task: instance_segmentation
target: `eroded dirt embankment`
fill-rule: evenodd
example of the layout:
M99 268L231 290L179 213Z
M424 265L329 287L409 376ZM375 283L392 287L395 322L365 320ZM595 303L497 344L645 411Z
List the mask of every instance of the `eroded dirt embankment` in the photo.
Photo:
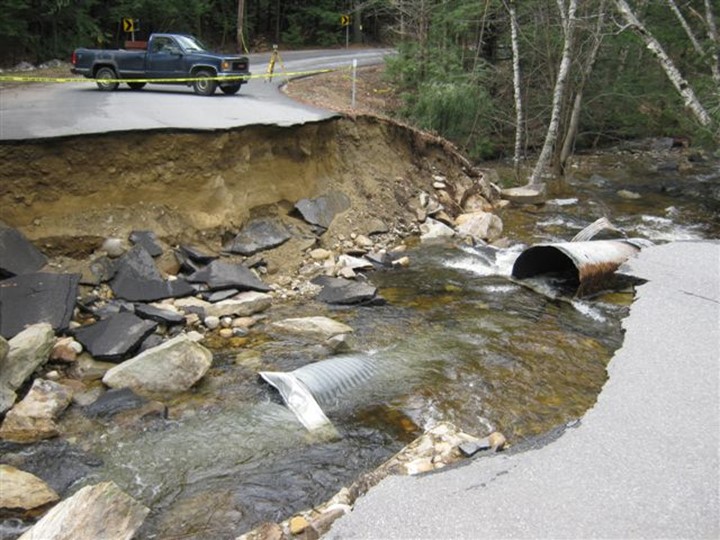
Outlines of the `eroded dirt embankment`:
M123 236L135 229L152 230L169 244L191 242L216 245L223 236L238 231L247 219L257 213L287 214L299 199L315 197L332 190L342 191L351 199L351 210L335 221L325 237L330 241L357 230L374 218L384 221L389 228L413 222L412 206L420 190L432 191L433 175L442 175L455 184L471 185L469 165L448 143L388 121L368 117L335 119L292 127L256 126L216 132L129 132L0 144L0 220L19 229L38 246L65 256L96 249L102 237Z

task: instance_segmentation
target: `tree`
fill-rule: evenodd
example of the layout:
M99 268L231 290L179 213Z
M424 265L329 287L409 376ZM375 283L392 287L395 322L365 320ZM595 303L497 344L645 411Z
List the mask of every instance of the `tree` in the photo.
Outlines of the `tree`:
M522 144L524 128L524 116L522 98L520 61L519 38L519 30L518 26L515 2L514 0L510 0L505 4L509 14L511 27L511 41L513 61L513 90L516 115L515 136L514 153L513 160L516 176L518 175L522 152L523 145Z
M625 21L628 28L632 30L644 43L646 47L656 58L667 77L681 97L686 108L690 110L700 125L707 128L711 126L712 120L689 83L682 75L660 43L639 20L626 0L614 0L616 8Z
M528 182L529 186L537 187L542 184L541 179L551 159L553 150L557 139L562 105L567 85L574 47L574 38L576 22L577 0L570 0L566 9L564 0L557 0L562 20L564 42L562 56L553 93L551 116L542 149Z

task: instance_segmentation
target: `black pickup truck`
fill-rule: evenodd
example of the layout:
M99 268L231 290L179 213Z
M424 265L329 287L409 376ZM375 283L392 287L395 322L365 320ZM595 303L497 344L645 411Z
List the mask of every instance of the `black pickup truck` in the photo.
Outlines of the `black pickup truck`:
M121 80L126 80L129 87L135 90L143 88L147 82L162 84L182 84L193 87L196 94L209 96L213 94L218 86L224 94L236 94L250 76L248 58L243 56L229 56L211 52L194 36L182 34L152 34L147 42L132 42L128 43L132 48L116 50L78 48L72 54L73 73L97 80L99 90L110 91L117 89Z

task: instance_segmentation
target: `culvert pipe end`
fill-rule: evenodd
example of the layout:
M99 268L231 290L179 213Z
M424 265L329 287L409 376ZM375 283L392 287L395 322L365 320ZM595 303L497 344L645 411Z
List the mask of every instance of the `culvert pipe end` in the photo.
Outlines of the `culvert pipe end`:
M513 278L520 280L547 275L559 278L576 290L576 295L581 296L599 290L602 286L615 272L620 265L637 254L642 247L651 246L651 242L641 239L603 240L542 244L531 247L522 252L515 261L511 274Z

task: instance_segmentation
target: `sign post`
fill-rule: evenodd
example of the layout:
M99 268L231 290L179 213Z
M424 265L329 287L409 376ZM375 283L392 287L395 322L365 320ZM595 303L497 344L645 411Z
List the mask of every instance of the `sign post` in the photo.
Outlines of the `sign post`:
M350 47L349 46L349 32L351 20L351 16L349 15L341 15L340 18L340 22L341 26L345 28L345 34L346 48Z

